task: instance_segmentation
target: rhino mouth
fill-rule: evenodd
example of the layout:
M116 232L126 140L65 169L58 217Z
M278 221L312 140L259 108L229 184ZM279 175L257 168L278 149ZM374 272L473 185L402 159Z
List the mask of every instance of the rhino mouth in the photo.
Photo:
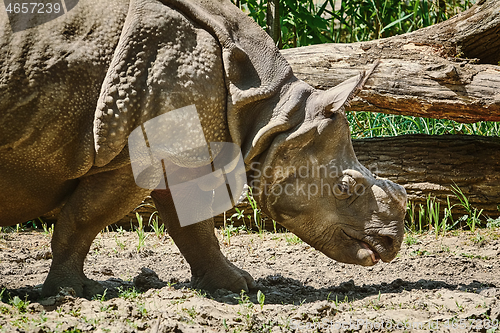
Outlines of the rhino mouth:
M355 242L357 242L360 247L360 249L366 252L370 257L372 262L371 264L374 265L378 263L381 259L379 252L374 248L377 247L373 244L368 243L364 240L360 240L361 237L355 237L350 235L344 230L342 230L345 236Z
M379 262L381 258L377 251L373 249L373 247L362 241L359 241L362 247L363 247L368 251L369 251L372 261L375 264Z

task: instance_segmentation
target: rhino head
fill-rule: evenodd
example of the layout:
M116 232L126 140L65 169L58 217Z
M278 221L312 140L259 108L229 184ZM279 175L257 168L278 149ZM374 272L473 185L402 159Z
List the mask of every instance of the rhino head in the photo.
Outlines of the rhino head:
M305 241L331 258L341 262L368 266L376 264L380 259L387 263L395 257L400 248L404 232L404 219L406 207L406 193L403 187L374 175L357 160L350 137L350 131L344 108L369 75L361 74L327 91L317 91L298 81L289 93L297 95L297 91L303 92L292 108L280 108L291 112L282 118L289 120L293 118L302 119L287 130L280 132L268 141L269 146L252 165L253 177L251 183L255 190L256 197L264 212Z

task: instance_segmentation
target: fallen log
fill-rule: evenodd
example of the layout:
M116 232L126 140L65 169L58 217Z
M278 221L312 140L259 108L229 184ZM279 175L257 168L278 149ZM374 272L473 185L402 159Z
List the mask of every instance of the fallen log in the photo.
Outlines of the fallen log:
M425 135L406 135L394 137L354 140L353 145L358 159L362 164L381 177L389 179L405 187L410 201L416 204L425 204L429 195L441 202L441 211L445 208L449 196L451 205L458 204L459 200L452 190L452 186L457 186L465 195L472 206L483 210L483 214L492 217L498 217L500 213L497 208L500 204L500 138L475 136L457 135L430 136ZM464 209L454 208L455 217L465 213Z
M327 89L368 68L375 59L381 59L381 63L356 99L352 101L350 110L368 111L443 119L450 119L466 123L481 121L500 121L500 51L500 1L495 0L483 1L468 10L446 21L411 33L373 41L348 44L325 44L282 50L282 53L291 65L296 76L319 89Z

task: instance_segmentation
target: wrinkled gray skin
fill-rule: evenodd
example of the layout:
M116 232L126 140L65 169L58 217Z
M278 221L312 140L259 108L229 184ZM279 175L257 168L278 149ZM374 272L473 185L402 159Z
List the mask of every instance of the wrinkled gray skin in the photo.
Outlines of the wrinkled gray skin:
M150 193L170 234L191 266L193 287L211 289L224 288L237 291L254 287L253 277L228 261L220 251L211 220L180 228L169 190L148 190L137 187L133 179L126 144L131 131L147 120L171 110L195 104L199 113L207 142L234 142L241 146L250 180L257 190L257 198L264 211L307 242L337 261L372 266L379 260L391 261L401 246L406 196L403 188L388 181L376 178L358 162L353 151L343 106L363 84L363 75L327 92L316 90L294 77L289 66L262 30L228 1L140 0L81 0L76 8L56 20L12 35L4 10L0 13L0 227L29 220L60 209L52 240L53 262L43 288L43 295L56 294L60 287L72 287L78 295L87 297L102 291L102 286L84 276L83 263L93 240L100 231L132 210ZM328 183L324 192L315 195L307 188ZM321 175L310 172L316 166L327 168L329 173ZM300 174L290 171L307 165L310 171ZM175 162L165 161L166 167L175 169Z

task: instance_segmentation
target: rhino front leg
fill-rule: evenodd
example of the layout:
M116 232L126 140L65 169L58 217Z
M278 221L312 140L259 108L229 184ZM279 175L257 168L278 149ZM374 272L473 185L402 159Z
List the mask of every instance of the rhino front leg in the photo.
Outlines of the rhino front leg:
M53 256L51 267L42 289L42 297L57 294L62 287L72 287L78 296L89 298L96 294L101 294L104 290L100 284L86 277L83 270L84 260L96 235L103 229L131 211L148 195L150 191L137 187L132 176L132 172L130 166L81 178L78 186L69 198L62 210L55 226L51 244Z
M182 227L180 225L172 199L171 192L168 190L155 190L151 194L159 213L171 236L190 266L192 275L191 286L194 288L212 291L218 289L226 289L238 293L242 290L248 291L250 289L255 287L255 283L250 274L234 265L224 256L220 250L219 243L214 232L214 223L212 218L198 223ZM193 209L197 209L196 203L193 203Z

